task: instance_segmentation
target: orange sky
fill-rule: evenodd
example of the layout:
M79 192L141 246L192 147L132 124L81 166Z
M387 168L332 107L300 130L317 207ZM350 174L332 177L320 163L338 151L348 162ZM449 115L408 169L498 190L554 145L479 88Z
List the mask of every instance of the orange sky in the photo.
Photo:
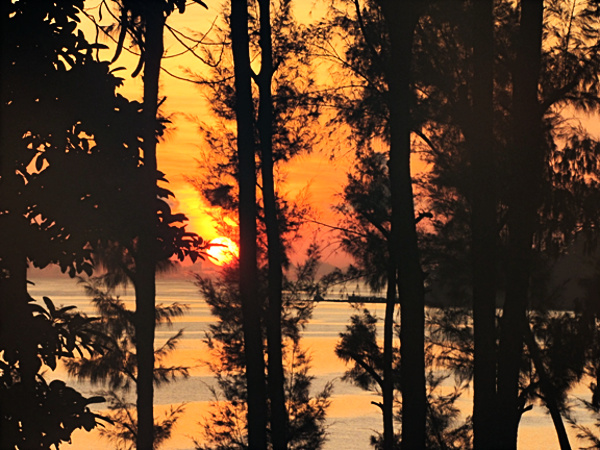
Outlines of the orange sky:
M211 119L206 100L198 87L194 84L176 79L163 72L161 76L161 96L168 97L160 111L171 118L172 123L164 141L159 143L157 152L159 170L164 171L170 183L168 187L176 196L176 209L186 214L189 219L188 228L208 240L218 236L213 223L208 214L209 209L192 186L185 180L185 176L193 176L201 170L196 160L205 144L195 124L186 117L195 116L209 124ZM349 157L333 160L316 150L311 154L299 157L283 169L286 174L286 183L281 189L292 198L308 186L308 196L318 220L335 225L337 220L330 206L337 202L335 196L344 184L351 162ZM220 10L220 0L208 0L209 11L196 4L190 4L183 15L175 13L170 17L168 23L175 28L187 33L207 31ZM127 67L119 73L125 80L125 86L121 92L129 98L141 99L142 87L141 77L131 79L130 74L137 61L135 56L124 52L115 66ZM173 58L163 59L163 66L170 72L185 77L184 68L190 68L195 72L202 72L202 63L188 54ZM165 40L166 55L179 53L184 49L167 33ZM325 258L336 264L345 264L347 257L334 254L331 244L324 252ZM318 228L313 225L304 229L304 247ZM348 145L345 140L335 143L328 142L327 148L337 146L343 148ZM327 235L319 234L321 240L330 242L332 237ZM111 59L113 50L107 50L103 58ZM112 47L110 40L105 38L102 42ZM348 149L341 151L349 156L353 153ZM82 19L83 26L87 28L86 19ZM308 9L304 9L302 15L306 17ZM302 248L297 253L301 256Z
M189 219L189 228L208 240L218 237L214 224L208 214L209 209L192 186L185 180L185 176L195 176L201 169L195 159L206 146L195 124L188 117L193 116L208 124L212 120L205 98L196 85L176 79L163 72L161 76L161 96L168 97L162 108L162 113L170 116L172 123L165 140L158 145L158 157L159 169L165 172L170 184L168 188L174 192L176 197L175 209L186 214ZM325 148L337 150L336 160L330 160L328 155L314 150L312 154L299 156L283 169L286 174L286 184L280 187L291 199L308 186L308 196L318 220L336 226L338 219L330 208L337 202L336 196L344 185L347 173L353 166L352 157L353 151L343 136L336 141L327 141ZM167 22L170 26L187 34L202 33L208 31L221 10L222 0L205 0L209 7L208 11L194 2L189 2L185 14L173 13ZM167 56L183 52L183 47L167 33L165 41L166 57L162 65L170 72L184 77L186 67L197 73L203 70L203 64L189 54L171 58ZM115 66L128 67L119 74L125 78L124 94L130 98L141 99L142 86L140 77L131 80L130 74L137 62L137 57L124 52ZM334 264L343 265L349 260L347 256L336 254L334 234L321 226L317 239L328 244L324 251L325 259ZM321 0L307 0L296 7L300 20L307 22L324 11L328 2ZM303 232L305 246L315 233L316 226L309 224ZM597 117L583 121L597 134L598 130ZM82 20L83 29L92 30L86 18ZM425 167L417 161L412 167L422 171ZM319 77L328 75L325 68L319 67ZM303 255L300 248L292 259L297 260ZM107 50L104 59L112 58L113 50ZM111 45L110 40L104 39L105 44ZM110 20L105 13L105 21Z
M172 123L163 142L158 143L158 168L165 173L170 183L168 187L176 195L175 210L185 213L189 219L188 229L197 233L205 239L210 240L218 236L213 222L209 216L210 209L190 184L185 180L185 176L193 176L201 170L196 159L205 145L196 125L188 117L198 117L202 122L210 123L212 119L204 96L199 88L192 83L176 79L163 72L161 76L161 87L160 96L167 96L161 112L170 117ZM292 199L302 191L306 190L317 220L336 226L338 219L330 208L338 202L336 195L341 191L346 179L346 174L353 166L353 150L344 136L327 141L325 148L337 150L336 160L331 160L328 155L315 149L312 154L299 156L284 168L286 183L279 188ZM184 14L174 13L168 20L168 25L189 35L207 32L221 9L222 0L206 0L209 10L190 2ZM337 251L333 232L323 227L308 224L302 232L303 238L291 260L302 260L303 250L314 237L324 246L323 255L326 261L335 265L346 265L349 257ZM127 67L118 74L126 80L122 93L132 99L142 99L142 76L132 79L130 75L137 62L137 57L124 51L114 67ZM163 67L172 73L184 77L186 67L197 73L203 70L203 64L188 53L179 57L163 59ZM298 11L303 21L307 21L324 10L326 3L322 1L306 2ZM165 56L181 53L184 48L166 31L165 44ZM104 59L111 59L114 51L110 49L104 52ZM92 30L86 18L81 20L84 29ZM110 40L104 37L102 42L114 48ZM109 19L105 13L105 23ZM94 34L89 34L91 40Z

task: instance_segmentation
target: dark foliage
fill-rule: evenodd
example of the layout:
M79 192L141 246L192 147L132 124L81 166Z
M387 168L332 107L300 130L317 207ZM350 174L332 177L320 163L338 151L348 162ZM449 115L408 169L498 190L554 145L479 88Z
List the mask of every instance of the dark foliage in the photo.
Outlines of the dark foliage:
M124 302L115 294L113 289L106 286L106 278L89 279L85 284L86 291L100 316L90 325L96 337L95 344L103 352L67 361L66 366L71 375L83 380L88 380L94 385L106 386L107 390L98 393L106 397L111 411L107 416L113 425L104 429L100 432L118 448L134 448L137 436L137 422L134 404L127 401L127 396L131 388L136 386L138 378L137 372L135 313L127 308ZM156 386L172 382L181 377L187 378L189 374L189 367L168 365L163 361L175 350L184 330L180 330L154 351L155 363L153 381ZM156 449L169 438L174 425L185 406L180 404L166 413L163 419L155 420L154 429L154 445ZM188 306L174 303L170 305L156 305L156 326L171 324L172 319L183 315Z
M431 338L427 346L426 360L428 369L427 376L427 449L464 449L471 448L471 427L470 420L462 421L456 402L466 389L462 382L470 377L464 375L465 368L470 372L471 362L461 346L466 346L469 353L472 340L471 328L465 328L458 323L442 325L441 321L446 319L446 315L440 310L429 313L428 319L428 331ZM381 394L383 382L383 353L378 342L377 324L380 320L366 308L356 305L357 313L353 315L346 331L340 334L340 340L336 347L336 355L344 361L349 367L344 374L343 380L355 384L363 389ZM400 370L400 356L397 346L399 339L399 330L396 324L395 335L395 347L393 365L393 382L395 391L402 389ZM377 434L371 437L371 443L375 449L384 449L383 435ZM452 390L443 383L453 374L459 383ZM402 412L401 403L395 400L396 421L401 422ZM397 433L394 446L401 449L401 435ZM372 402L379 407L382 403Z
M217 377L219 391L214 392L216 397L210 417L203 423L203 438L197 441L197 448L207 450L247 448L246 413L246 386L244 374L244 355L241 328L241 307L236 285L237 266L233 265L222 270L220 279L213 281L198 276L197 283L203 296L210 305L212 313L218 318L218 322L210 327L206 341L213 355L208 364ZM301 331L311 316L314 305L312 300L318 292L326 292L328 282L320 283L315 279L318 266L318 252L312 249L306 262L297 267L295 280L285 280L283 303L282 330L284 338L283 356L284 362L286 405L289 417L287 442L290 449L321 449L326 437L325 418L332 387L329 383L323 390L315 395L310 393L313 377L309 374L310 358L301 347ZM263 285L262 298L266 298ZM263 271L261 277L267 276Z
M33 334L37 352L36 357L38 372L35 378L33 409L23 399L30 395L22 380L22 370L18 362L18 356L9 351L4 352L0 361L0 448L35 448L46 449L52 446L59 448L61 443L70 442L72 433L77 429L84 429L90 431L97 426L106 424L106 419L90 410L90 404L106 402L101 396L87 398L58 379L48 383L39 371L44 365L52 370L56 369L59 360L64 362L79 355L95 355L102 351L102 347L97 343L93 325L95 319L87 318L74 311L74 307L57 308L48 297L44 297L45 308L31 299L28 304L34 326L28 331ZM36 426L25 429L22 424L26 422Z

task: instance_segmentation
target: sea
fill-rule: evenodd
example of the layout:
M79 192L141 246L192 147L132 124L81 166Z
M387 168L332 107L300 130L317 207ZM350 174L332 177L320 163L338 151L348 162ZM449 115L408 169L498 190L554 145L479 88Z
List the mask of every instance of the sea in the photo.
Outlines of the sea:
M215 378L207 366L210 357L204 338L209 326L215 319L194 283L194 276L181 278L166 278L157 280L157 303L167 304L176 302L188 305L189 309L185 315L175 320L171 327L163 326L156 332L156 345L163 343L179 329L183 329L183 336L173 357L176 364L191 366L190 377L157 388L155 394L155 414L160 415L172 407L185 402L185 409L175 427L172 438L160 448L167 450L183 450L194 449L194 439L202 442L202 423L206 421L212 404L215 400ZM354 310L349 303L318 302L303 335L302 344L311 357L311 373L314 377L313 388L315 394L329 382L333 383L333 393L327 415L327 440L323 450L361 450L370 448L370 436L383 430L380 408L371 402L381 401L377 393L367 392L341 379L346 369L344 362L337 358L334 351L340 333L344 331ZM41 300L44 295L51 298L55 305L74 306L86 314L93 315L94 310L80 283L67 277L34 276L29 291L34 299ZM550 416L542 405L534 405L533 409L524 414L519 431L519 449L558 449L559 445ZM72 434L72 442L60 447L72 450L101 450L113 448L114 444L105 440L95 431L89 432L78 430ZM103 388L69 378L64 368L58 367L56 371L46 370L46 379L62 379L85 395L92 395ZM456 404L464 417L470 415L472 404L472 391L468 389ZM595 418L576 405L573 411L579 422L594 429ZM578 440L576 431L567 424L567 429L573 448L590 447L586 442ZM576 398L590 399L587 389L583 384L575 389L571 396L576 404ZM372 303L367 307L381 319L384 315L384 304ZM132 289L121 292L121 298L133 305L133 293ZM454 381L449 378L441 388L452 389Z

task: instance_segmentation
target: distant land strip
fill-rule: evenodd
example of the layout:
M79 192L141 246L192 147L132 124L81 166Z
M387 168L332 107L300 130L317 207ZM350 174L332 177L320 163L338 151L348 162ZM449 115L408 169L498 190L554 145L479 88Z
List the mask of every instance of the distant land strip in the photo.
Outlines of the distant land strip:
M386 297L370 296L364 296L350 295L345 298L325 298L317 294L313 299L314 302L321 302L344 303L386 303Z

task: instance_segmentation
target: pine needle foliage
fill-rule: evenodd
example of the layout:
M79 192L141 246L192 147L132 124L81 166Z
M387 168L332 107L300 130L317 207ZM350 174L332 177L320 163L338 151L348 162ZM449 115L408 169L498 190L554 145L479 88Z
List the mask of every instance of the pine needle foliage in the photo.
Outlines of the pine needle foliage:
M209 417L201 422L202 436L196 440L196 449L202 450L248 449L246 422L246 386L244 370L244 352L242 336L241 307L237 286L237 267L233 265L223 269L217 281L197 276L197 285L218 321L210 327L205 340L212 354L212 358L207 364L216 377L218 388L212 391L215 397ZM321 449L326 439L325 419L333 384L327 383L321 391L315 394L311 393L314 377L309 374L310 357L301 345L301 334L312 314L315 294L327 291L327 281L316 281L319 253L315 247L311 247L307 261L295 267L295 280L286 279L284 287L282 326L286 405L289 417L288 432L288 449ZM263 269L261 273L261 294L266 302L265 283L266 274Z
M97 345L103 349L101 353L69 361L66 365L70 375L109 389L99 392L108 399L110 411L107 415L113 425L102 430L101 435L105 437L119 449L134 449L137 436L137 428L136 405L128 400L130 392L137 382L137 359L135 351L136 337L134 322L135 314L115 292L104 277L96 277L81 281L88 296L92 297L92 302L99 314L99 318L94 324ZM155 351L154 385L158 386L189 376L189 368L184 366L167 365L166 360L176 349L177 345L183 334L183 330L179 330ZM163 418L154 422L154 448L159 448L171 435L174 425L184 409L184 404L172 407ZM189 307L186 305L175 303L168 305L156 305L156 326L171 325L174 318L181 317Z

